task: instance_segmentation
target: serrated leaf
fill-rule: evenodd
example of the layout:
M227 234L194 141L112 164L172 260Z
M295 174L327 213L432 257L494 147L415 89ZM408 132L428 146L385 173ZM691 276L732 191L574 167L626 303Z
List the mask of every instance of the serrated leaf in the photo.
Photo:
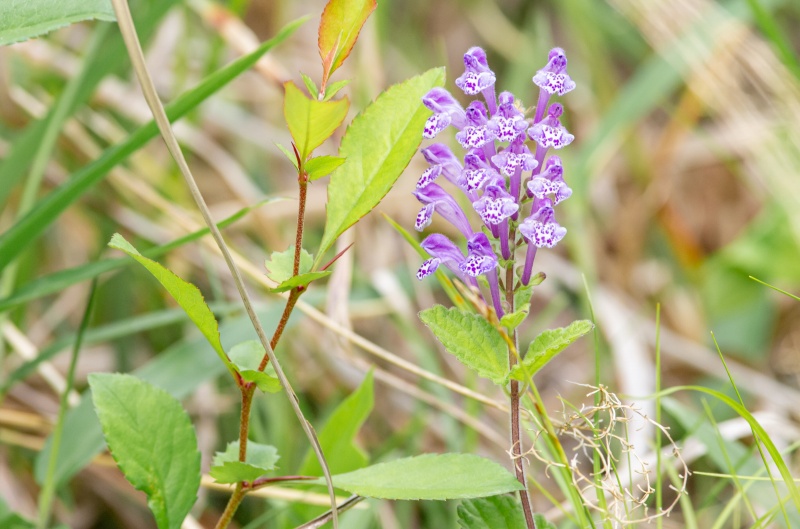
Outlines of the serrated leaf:
M345 162L345 159L341 157L331 156L319 156L309 160L304 164L304 168L308 176L309 180L313 181L328 175Z
M328 189L327 220L317 259L321 260L325 253L342 233L373 209L389 191L411 159L421 142L424 124L431 113L421 102L423 96L432 88L444 84L444 69L436 68L388 89L352 121L342 140L339 155L346 158L346 162L332 174Z
M295 251L295 247L291 246L282 252L273 252L268 261L264 264L268 272L266 277L279 284L289 279L293 276L293 271ZM305 274L311 270L313 259L312 255L301 247L300 257L299 274Z
M573 321L568 327L547 330L538 335L530 345L527 354L521 363L514 366L511 372L511 378L521 381L526 381L558 354L579 338L591 331L594 327L593 323L587 320Z
M528 314L528 310L521 310L511 313L505 314L500 320L501 325L508 329L513 331L517 327L524 321Z
M96 19L106 21L112 21L116 20L110 0L3 0L0 4L0 46L29 39L70 24L86 20Z
M311 153L315 149L331 136L336 129L340 126L347 114L349 107L349 100L345 98L335 101L320 101L308 97L292 82L285 82L284 116L295 144L300 154L301 160L305 160Z
M276 142L274 144L277 146L295 168L296 170L299 169L297 160L295 154L290 150L284 146Z
M503 386L508 383L508 352L506 344L499 332L481 316L454 307L449 309L438 305L419 313L420 320L429 327L448 352L452 354L463 364L481 376L489 379L496 384Z
M229 357L235 369L246 382L254 382L261 391L271 393L279 392L282 388L272 365L269 363L264 371L259 371L258 368L266 353L264 348L260 342L255 340L250 340L236 345L230 350Z
M260 444L248 440L246 462L239 461L239 440L228 444L225 451L216 453L213 460L213 465L209 472L210 476L220 483L235 483L244 481L251 482L263 476L276 468L276 464L280 457L275 446Z
M338 81L327 86L323 101L329 100L333 97L342 89L349 84L351 80L347 79Z
M230 368L230 362L221 344L217 320L206 303L200 290L193 284L189 283L158 263L143 256L126 240L120 234L115 233L107 246L121 250L133 258L148 270L170 294L207 339L224 363Z
M334 71L340 67L349 55L357 39L361 28L377 5L376 0L330 0L323 11L318 32L318 48L323 64L323 86Z
M459 527L463 529L527 529L522 509L516 498L506 495L491 496L493 497L473 499L461 502L457 509ZM537 523L537 529L542 529Z
M355 437L374 406L374 390L373 372L370 370L358 388L340 404L331 415L318 436L323 452L327 454L336 454L328 461L331 473L345 473L366 466L369 461L367 454L355 444ZM313 452L309 448L299 471L300 475L321 475L322 471L318 461Z
M108 446L116 462L129 482L148 496L148 504L160 529L179 528L195 501L200 482L200 454L197 448L197 439L188 415L177 400L166 392L130 375L93 373L89 377L93 401Z
M360 496L383 499L402 500L441 500L473 498L497 495L519 490L523 487L512 474L495 462L472 454L428 454L396 460L371 466L348 473L333 476L333 482L336 487Z
M312 97L316 97L319 91L315 83L308 75L301 73L301 76L306 87L309 93Z
M332 272L328 270L325 271L311 272L292 277L282 282L274 288L269 288L268 291L275 293L285 292L297 287L305 287L315 280L325 277L331 274Z

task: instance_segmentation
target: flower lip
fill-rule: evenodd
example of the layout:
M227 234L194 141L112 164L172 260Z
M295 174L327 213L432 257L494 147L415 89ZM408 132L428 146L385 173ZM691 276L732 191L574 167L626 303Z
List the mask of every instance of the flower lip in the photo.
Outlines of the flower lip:
M422 241L421 246L432 258L424 261L417 273L417 278L421 280L425 277L434 273L440 264L444 264L449 269L454 272L457 276L463 278L463 274L458 266L466 259L459 248L447 237L441 234L435 233L430 235Z
M558 149L562 148L570 144L574 140L574 136L568 132L558 119L563 112L563 106L557 103L550 106L548 110L548 115L539 122L528 129L527 133L529 137L537 143L540 147L545 149L551 147Z
M542 173L531 179L527 185L529 191L537 198L544 198L548 195L554 195L554 204L558 204L571 196L572 191L563 179L563 168L561 160L557 155L549 157L545 165Z
M465 72L455 80L455 84L468 95L475 95L495 85L496 77L493 71L489 68L486 56L485 51L479 47L474 47L469 49L464 56Z
M433 213L437 212L460 231L467 237L471 236L473 231L466 216L461 208L452 196L440 186L434 183L431 183L422 188L417 188L413 193L424 205L418 213L415 228L417 231L421 231L431 223Z
M566 234L567 230L559 225L555 220L552 203L548 198L538 199L534 202L534 208L538 208L527 218L520 224L519 230L529 242L537 247L544 247L553 248Z
M486 186L483 196L478 200L473 202L473 206L487 225L495 225L499 224L504 220L513 215L519 210L519 206L514 199L505 189L501 182L490 184Z
M566 72L567 62L566 56L564 52L561 48L553 48L549 54L549 60L546 66L538 71L532 80L539 87L550 95L555 94L562 96L576 88L576 84Z
M466 259L459 265L459 269L468 276L475 277L484 274L493 270L498 266L498 262L487 236L481 232L476 232L468 241L468 254Z
M437 87L430 90L422 99L423 104L434 113L426 122L423 132L423 137L427 139L431 139L451 124L460 129L466 124L466 115L464 109L446 89Z
M487 126L494 134L498 140L505 142L511 142L524 132L528 125L524 118L523 114L514 104L514 96L508 92L503 92L500 96L500 103L497 113L488 121Z

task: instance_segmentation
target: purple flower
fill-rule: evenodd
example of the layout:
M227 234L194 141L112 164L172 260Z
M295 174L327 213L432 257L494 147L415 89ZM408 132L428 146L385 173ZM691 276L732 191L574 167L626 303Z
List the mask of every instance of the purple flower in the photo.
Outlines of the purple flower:
M490 242L487 236L481 232L475 232L467 241L468 254L465 260L459 264L460 271L472 277L476 277L480 275L486 274L496 269L498 265L498 260L493 250Z
M572 191L565 182L563 178L563 169L561 159L556 155L549 157L545 164L544 171L540 174L532 179L527 183L527 187L531 194L538 198L543 198L547 195L554 195L554 206L571 196Z
M526 171L531 171L537 167L538 163L528 148L523 142L518 140L502 151L492 157L492 162L506 175L510 177L514 175L517 170Z
M554 211L550 199L544 198L535 200L533 206L534 212L520 224L519 230L528 241L536 247L544 247L553 248L565 235L567 230L559 225L554 218Z
M434 183L430 183L424 187L416 189L413 193L424 205L417 215L415 226L416 231L421 231L431 223L434 211L438 213L457 228L465 237L469 237L474 233L463 211L452 196L440 186Z
M428 162L433 165L424 171L417 183L417 188L422 188L433 182L440 174L444 174L445 178L458 187L463 169L458 160L446 145L440 143L436 143L422 150L423 155Z
M421 243L421 247L432 257L424 262L420 267L416 275L417 279L421 280L425 277L434 273L441 264L443 264L460 278L465 279L464 275L460 269L460 265L464 262L465 258L463 254L453 242L446 236L436 233L430 235Z
M549 54L549 60L546 66L537 72L531 81L549 94L557 94L562 96L577 87L575 83L566 72L567 62L566 56L564 52L561 48L553 48Z
M434 113L426 122L423 132L423 137L429 139L434 137L451 124L460 129L466 124L466 114L462 107L447 90L437 87L429 91L422 99L423 104Z
M456 139L464 149L481 147L493 141L494 139L494 134L487 126L487 114L485 105L481 102L476 100L471 103L466 110L467 123L460 132L456 133Z
M475 192L483 188L488 181L496 178L500 179L500 175L487 163L482 149L476 148L470 150L464 159L465 165L459 182L459 186L464 189L473 201L477 198Z
M508 142L512 141L525 131L528 126L523 114L515 105L515 97L509 92L502 92L499 97L499 103L498 110L488 122L487 127L499 141Z
M481 198L473 203L474 210L478 212L484 222L489 226L499 224L504 220L516 213L520 209L514 197L508 193L502 183L503 182L497 182L487 185Z
M455 80L455 84L468 95L475 95L495 85L496 77L493 71L489 68L484 50L478 47L471 47L464 56L465 71L460 77Z
M544 149L551 147L558 149L562 148L570 144L574 140L574 136L567 131L561 124L558 118L563 114L563 106L557 103L555 103L548 108L548 114L545 118L528 129L528 136Z

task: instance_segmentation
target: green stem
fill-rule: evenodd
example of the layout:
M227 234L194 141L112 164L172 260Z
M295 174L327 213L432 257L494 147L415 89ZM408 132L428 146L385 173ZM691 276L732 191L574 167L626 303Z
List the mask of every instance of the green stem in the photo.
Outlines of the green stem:
M242 483L237 483L235 488L223 513L216 525L214 529L223 529L227 528L240 504L246 495L246 491L244 491Z
M52 436L52 441L46 476L43 487L39 497L37 525L36 529L46 529L50 518L56 483L55 476L59 451L63 432L64 420L68 407L68 396L72 390L75 372L80 349L82 345L85 332L93 310L98 279L97 276L92 282L85 311L74 343L66 378L66 384L60 399L58 417Z

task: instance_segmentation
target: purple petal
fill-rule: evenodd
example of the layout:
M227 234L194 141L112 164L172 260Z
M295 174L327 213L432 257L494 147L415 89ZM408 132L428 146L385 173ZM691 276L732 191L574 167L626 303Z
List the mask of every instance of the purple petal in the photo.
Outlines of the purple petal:
M496 268L499 263L492 249L491 244L485 234L481 232L476 232L468 241L468 257L460 264L459 269L466 274L473 277L484 274Z
M419 281L426 277L434 273L438 268L441 262L439 258L434 257L424 261L417 271L416 276Z
M480 47L472 47L464 56L465 72L454 81L458 87L468 95L475 95L494 85L496 80L495 74L489 69L485 53Z
M451 117L445 113L437 113L439 114L434 114L427 119L423 131L423 138L428 139L432 139L440 132L449 126L451 122Z
M482 197L473 203L473 207L479 214L486 225L496 225L514 214L519 210L519 206L511 195L501 185L487 185Z

